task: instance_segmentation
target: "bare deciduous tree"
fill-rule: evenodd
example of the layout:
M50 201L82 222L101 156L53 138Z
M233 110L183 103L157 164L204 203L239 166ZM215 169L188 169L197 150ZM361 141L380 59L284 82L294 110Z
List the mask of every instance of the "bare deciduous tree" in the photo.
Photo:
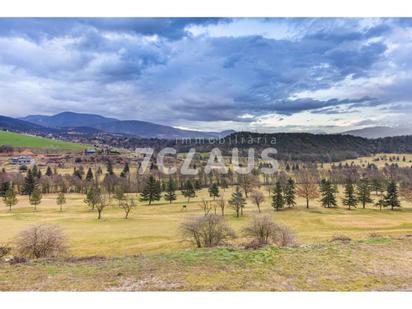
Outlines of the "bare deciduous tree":
M119 202L119 207L123 209L125 213L125 219L128 219L128 216L132 209L136 207L136 203L134 199L129 197L126 197Z
M298 176L298 184L296 192L297 192L297 195L306 199L306 208L309 208L309 200L317 198L321 195L319 195L317 180L316 178L310 171L306 170L302 170Z
M264 194L262 192L255 190L251 192L250 197L251 201L257 206L259 213L261 213L261 209L260 206L265 200Z

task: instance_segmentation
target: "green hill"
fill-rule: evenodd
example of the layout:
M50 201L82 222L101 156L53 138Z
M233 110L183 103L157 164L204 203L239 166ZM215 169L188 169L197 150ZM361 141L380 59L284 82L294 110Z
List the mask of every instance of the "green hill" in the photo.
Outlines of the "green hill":
M0 131L0 145L8 145L16 147L39 148L53 148L58 149L77 150L81 150L89 147L86 145L68 142L35 136L15 133L12 132Z

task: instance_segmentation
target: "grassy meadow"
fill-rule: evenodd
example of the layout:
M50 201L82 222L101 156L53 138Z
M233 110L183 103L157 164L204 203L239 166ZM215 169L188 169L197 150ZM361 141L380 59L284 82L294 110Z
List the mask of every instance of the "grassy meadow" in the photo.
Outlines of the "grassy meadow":
M23 134L20 134L12 132L0 131L0 145L9 145L14 147L37 148L48 148L52 149L73 150L80 150L88 148L90 146L74 143L68 142L52 139L35 136Z
M60 212L55 200L56 196L52 194L43 196L42 203L38 206L38 210L34 212L28 202L27 197L19 196L19 202L10 213L3 203L0 209L0 225L2 229L0 236L0 243L12 242L16 234L30 224L41 223L51 223L60 225L68 236L71 254L77 256L87 256L94 255L115 256L172 252L178 250L192 247L191 243L182 239L179 228L182 221L187 217L202 215L201 200L210 198L205 188L189 203L179 192L177 201L170 204L163 200L155 203L150 206L142 202L138 202L138 206L132 210L127 220L123 218L124 214L122 209L117 206L116 200L112 200L112 205L103 210L103 220L97 221L97 212L93 212L83 203L84 195L76 194L67 194L63 212ZM287 225L295 233L298 244L311 244L329 240L335 235L346 235L354 239L363 239L372 233L378 233L384 236L398 236L412 233L412 206L403 201L401 210L392 211L386 208L381 211L370 204L364 209L359 208L350 211L342 207L335 209L327 209L320 207L319 202L314 200L310 209L306 209L304 199L298 199L297 207L276 212L271 207L267 191L265 191L266 199L262 207L262 212L270 213L277 222ZM235 213L230 207L226 207L226 220L238 233L238 237L242 235L241 231L253 215L258 213L256 206L248 200L244 216L240 218L235 218ZM231 189L223 193L226 199L230 199ZM339 203L344 188L340 188ZM181 205L188 205L185 210ZM241 236L237 241L242 242ZM221 209L216 209L219 214Z

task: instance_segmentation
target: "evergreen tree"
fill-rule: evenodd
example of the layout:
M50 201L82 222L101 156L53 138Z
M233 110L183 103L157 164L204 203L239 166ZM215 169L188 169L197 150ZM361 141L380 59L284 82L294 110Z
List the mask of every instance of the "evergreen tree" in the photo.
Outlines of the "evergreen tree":
M371 190L375 191L376 196L377 195L382 191L384 186L383 186L382 182L378 179L374 178L376 179L372 179L371 186Z
M395 181L391 180L388 184L387 189L387 193L384 198L384 207L391 207L391 210L394 210L394 208L400 207L400 203L398 195L398 190L397 185Z
M62 212L63 203L64 205L66 202L65 196L63 192L60 192L57 197L56 200L57 205L61 206L60 207L60 212Z
M93 210L94 210L96 206L99 202L101 197L101 191L99 187L95 186L91 186L87 191L86 193L86 197L84 200L85 203Z
M196 179L194 183L194 189L197 191L201 190L202 186L201 188L201 184L200 181Z
M6 193L10 188L10 183L9 181L5 181L0 183L0 197L4 197L6 194Z
M36 186L36 180L34 175L33 174L31 169L30 168L27 172L27 174L24 180L23 188L22 189L22 193L27 195L31 195Z
M115 175L114 174L112 163L110 160L107 160L106 168L107 170L107 174L111 176Z
M129 173L130 171L129 166L130 165L126 162L122 171L120 175L120 177L121 177L125 178Z
M16 195L13 189L11 188L9 188L5 193L3 200L7 207L9 207L9 211L11 211L11 207L17 204L18 201L17 200Z
M166 192L164 196L165 200L169 201L169 202L171 205L172 201L176 200L176 196L175 189L176 191L176 186L172 178L170 177L168 182L167 183L165 190Z
M35 212L37 209L37 204L38 206L41 202L42 197L42 193L40 191L37 186L36 186L32 192L29 197L29 201L31 205L33 205Z
M357 195L358 201L362 204L362 208L364 208L366 207L366 203L372 203L373 201L370 196L370 185L367 179L361 179L359 183L357 185Z
M243 196L241 191L240 190L239 186L236 186L236 188L235 192L232 193L232 197L229 201L229 205L236 211L236 217L238 217L241 215L243 215L243 208L244 208L246 204L246 200Z
M49 177L53 175L52 168L51 170L50 166L48 166L46 172L46 174L45 175Z
M345 185L345 190L344 194L345 196L342 201L343 205L348 207L348 208L350 211L351 207L355 207L356 208L358 201L356 197L355 196L355 192L353 184L351 180L349 179L348 179Z
M95 179L94 178L93 173L91 168L89 167L87 172L86 175L86 181L91 182Z
M74 167L73 176L79 178L80 180L82 179L82 175L80 170L75 168Z
M295 189L295 183L293 179L291 178L290 177L285 188L284 197L285 201L289 208L292 207L294 207L296 204L295 198L296 194Z
M124 193L124 190L122 186L116 186L115 191L115 193L114 198L118 201L119 207L121 207L121 203L126 199L126 197Z
M282 189L282 187L279 181L277 181L273 192L272 201L272 207L277 211L279 211L279 209L283 208L285 203L283 196Z
M160 185L155 179L153 176L150 176L143 189L140 200L143 201L148 201L148 204L151 205L152 201L156 201L160 200Z
M192 198L196 196L196 194L195 189L193 183L189 180L188 179L183 190L182 191L182 195L188 199L188 204L189 202L191 197Z
M213 199L214 201L216 197L219 197L219 188L217 184L215 183L214 183L209 187L208 192L209 190L209 195L214 198Z
M328 180L323 179L320 186L321 196L321 202L323 207L328 208L336 207L337 206L336 197L336 189L334 185Z

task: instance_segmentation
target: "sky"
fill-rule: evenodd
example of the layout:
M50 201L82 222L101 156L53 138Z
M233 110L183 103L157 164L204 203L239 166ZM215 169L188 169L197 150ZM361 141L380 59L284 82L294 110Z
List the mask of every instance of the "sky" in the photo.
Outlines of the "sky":
M100 114L121 119L143 120L187 129L217 131L232 129L262 132L322 132L333 133L379 125L397 126L411 124L412 108L412 19L363 18L236 18L88 18L22 19L0 18L0 114L19 118L31 114L53 114L65 111Z

